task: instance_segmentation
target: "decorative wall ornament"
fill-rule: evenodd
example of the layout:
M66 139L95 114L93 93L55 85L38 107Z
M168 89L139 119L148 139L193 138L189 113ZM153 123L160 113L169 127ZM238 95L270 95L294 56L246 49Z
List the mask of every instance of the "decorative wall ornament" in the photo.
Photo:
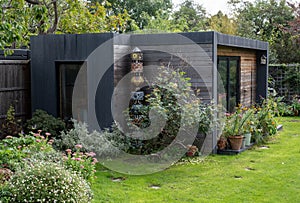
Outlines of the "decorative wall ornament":
M131 81L131 83L138 87L144 83L143 72L143 54L139 48L137 47L135 47L132 52L131 55L132 62L131 65L131 72L133 75Z
M135 47L132 52L131 55L132 62L131 65L131 72L133 76L132 75L131 83L134 84L139 90L139 86L143 84L144 83L143 72L143 54L139 48ZM138 125L142 122L143 118L142 113L141 115L141 110L143 107L142 101L144 100L144 92L142 91L131 92L131 100L133 103L131 107L131 115L132 115L134 119L133 123L137 125Z

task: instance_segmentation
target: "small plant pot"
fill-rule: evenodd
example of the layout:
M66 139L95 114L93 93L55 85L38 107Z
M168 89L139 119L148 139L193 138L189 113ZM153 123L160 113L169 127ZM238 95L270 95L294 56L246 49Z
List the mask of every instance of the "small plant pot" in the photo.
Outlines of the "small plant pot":
M251 142L251 135L252 137L251 133L246 133L245 135L244 133L245 140L245 144L246 146L250 146Z
M240 150L240 149L242 145L243 140L243 136L230 136L228 137L231 147L232 150Z

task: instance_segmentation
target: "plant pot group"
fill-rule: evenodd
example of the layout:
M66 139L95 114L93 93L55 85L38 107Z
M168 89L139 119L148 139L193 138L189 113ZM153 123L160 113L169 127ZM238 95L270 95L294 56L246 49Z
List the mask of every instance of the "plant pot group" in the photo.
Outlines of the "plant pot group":
M228 148L229 149L235 150L239 150L242 148L244 148L251 145L251 133L247 133L243 135L229 136L227 138L223 137L221 137L218 141L217 145L219 150L224 150Z

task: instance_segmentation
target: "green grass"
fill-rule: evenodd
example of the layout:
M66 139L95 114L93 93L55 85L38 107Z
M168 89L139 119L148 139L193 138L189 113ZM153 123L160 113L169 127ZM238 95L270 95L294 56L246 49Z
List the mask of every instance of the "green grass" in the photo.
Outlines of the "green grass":
M140 176L132 176L121 174L100 168L96 174L97 178L92 186L94 193L94 203L107 202L153 202L157 203L162 202L247 202L300 202L300 118L281 118L279 122L284 125L283 130L266 144L270 148L264 149L256 147L239 155L231 156L212 155L206 158L205 161L194 164L186 164L173 166L166 170L155 174ZM111 177L124 177L125 180L118 182L112 182ZM150 188L151 185L158 185L162 188L158 189Z

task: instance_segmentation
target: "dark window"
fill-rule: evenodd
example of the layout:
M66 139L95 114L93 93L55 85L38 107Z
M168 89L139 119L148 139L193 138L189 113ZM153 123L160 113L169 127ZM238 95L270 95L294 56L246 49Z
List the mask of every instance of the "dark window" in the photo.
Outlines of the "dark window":
M57 65L58 69L59 93L59 116L63 119L67 120L71 118L72 118L72 100L73 90L77 75L83 63L84 62L58 62Z
M240 101L240 58L238 57L223 57L219 56L218 59L218 74L219 72L218 79L218 103L223 105L226 109L229 112L233 112L235 107L237 106Z

